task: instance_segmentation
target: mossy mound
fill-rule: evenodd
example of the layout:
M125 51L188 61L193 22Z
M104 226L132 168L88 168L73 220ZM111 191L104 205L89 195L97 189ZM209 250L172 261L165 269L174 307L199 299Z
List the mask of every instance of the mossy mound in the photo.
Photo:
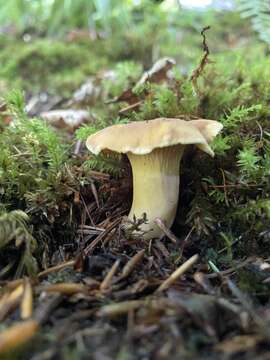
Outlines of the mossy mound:
M50 39L37 39L27 43L21 40L5 41L4 49L0 55L1 67L0 74L0 78L5 79L10 85L10 87L23 89L32 94L42 91L47 91L54 95L55 93L64 97L69 95L89 76L94 74L108 63L105 56L96 51L95 45L90 42L73 43Z

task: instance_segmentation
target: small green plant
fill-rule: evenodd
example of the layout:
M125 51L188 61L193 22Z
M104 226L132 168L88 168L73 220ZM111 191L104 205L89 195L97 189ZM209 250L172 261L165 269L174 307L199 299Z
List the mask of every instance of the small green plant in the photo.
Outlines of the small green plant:
M113 79L106 79L106 78L102 80L102 85L106 93L110 97L114 97L118 96L125 90L134 85L139 78L142 72L142 68L141 65L132 61L121 62L117 63L115 67L111 70L113 75Z
M33 236L28 226L29 220L30 220L28 216L25 212L19 210L15 210L8 213L7 212L0 214L0 253L1 251L0 259L4 249L14 241L16 248L18 248L18 259L15 261L18 263L15 277L16 276L21 276L25 270L28 275L34 275L37 271L37 263L33 255L33 254L37 248L37 244L36 240ZM6 274L10 269L9 263L2 269L0 269L0 276L6 275ZM5 259L3 257L1 264L5 263ZM11 262L11 264L15 264Z
M7 96L7 101L9 110L13 117L14 125L6 128L0 135L0 143L3 150L0 156L0 186L3 188L2 195L6 202L13 200L15 192L20 200L25 199L25 194L45 187L50 188L57 185L59 178L57 175L61 170L67 158L67 148L65 144L61 143L60 139L53 130L44 122L38 119L29 119L24 112L24 103L22 93L14 91Z
M22 93L18 91L12 91L6 98L8 113L13 117L13 124L4 128L0 135L0 145L3 150L0 154L0 201L3 214L1 218L1 241L7 252L11 245L11 239L24 248L22 257L17 266L17 274L26 268L29 273L37 267L33 255L38 255L47 241L53 238L54 226L61 224L65 229L63 236L70 230L70 237L74 232L74 226L70 218L69 206L72 206L73 193L79 189L84 177L79 178L72 174L73 159L70 155L70 144L63 141L49 125L37 118L29 119L24 110L24 98ZM37 227L33 226L33 236L26 223L39 225ZM34 238L38 241L39 247L37 248Z
M240 169L240 171L242 179L247 179L252 180L253 177L256 177L260 167L259 165L260 157L256 152L257 152L256 145L253 141L250 140L245 142L243 149L239 151L238 155L238 159L237 163Z

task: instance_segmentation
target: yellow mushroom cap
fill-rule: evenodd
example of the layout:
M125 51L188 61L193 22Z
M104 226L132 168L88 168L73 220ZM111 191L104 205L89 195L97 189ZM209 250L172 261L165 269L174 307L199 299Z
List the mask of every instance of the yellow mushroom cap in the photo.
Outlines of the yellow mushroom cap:
M219 122L207 119L195 119L197 120L192 120L188 122L190 123L196 127L203 135L209 144L210 141L211 142L222 129L223 127L223 125Z
M214 154L208 143L222 128L222 124L216 121L202 119L189 121L173 118L159 118L151 120L134 122L126 124L119 124L108 127L88 137L86 144L87 148L93 153L97 155L101 152L108 150L120 153L126 153L130 152L139 155L144 155L150 153L155 149L180 144L185 145L194 144L207 153L213 156Z

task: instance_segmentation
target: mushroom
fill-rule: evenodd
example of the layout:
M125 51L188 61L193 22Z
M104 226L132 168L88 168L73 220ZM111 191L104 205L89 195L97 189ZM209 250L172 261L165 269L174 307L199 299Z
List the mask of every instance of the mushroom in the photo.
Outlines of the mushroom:
M131 209L128 216L129 220L141 218L144 213L147 218L147 223L141 225L140 229L144 232L143 239L149 239L163 235L159 227L156 225L155 220L158 217L164 221L167 227L171 227L175 217L177 209L179 194L179 172L180 162L184 151L185 145L194 144L209 155L214 156L214 154L208 143L217 135L222 128L222 124L216 121L203 119L188 121L172 118L158 118L153 120L113 125L106 128L92 135L87 139L86 146L93 153L97 155L103 151L108 151L126 154L131 164L133 177L133 200Z

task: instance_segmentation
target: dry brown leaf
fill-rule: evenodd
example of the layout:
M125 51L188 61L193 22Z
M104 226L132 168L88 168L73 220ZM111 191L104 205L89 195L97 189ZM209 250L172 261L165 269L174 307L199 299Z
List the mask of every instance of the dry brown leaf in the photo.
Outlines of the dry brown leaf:
M92 119L88 111L84 110L70 109L66 110L54 110L46 112L40 113L40 117L51 125L57 128L61 129L65 129L72 133L79 127L84 123L88 123L92 121Z

